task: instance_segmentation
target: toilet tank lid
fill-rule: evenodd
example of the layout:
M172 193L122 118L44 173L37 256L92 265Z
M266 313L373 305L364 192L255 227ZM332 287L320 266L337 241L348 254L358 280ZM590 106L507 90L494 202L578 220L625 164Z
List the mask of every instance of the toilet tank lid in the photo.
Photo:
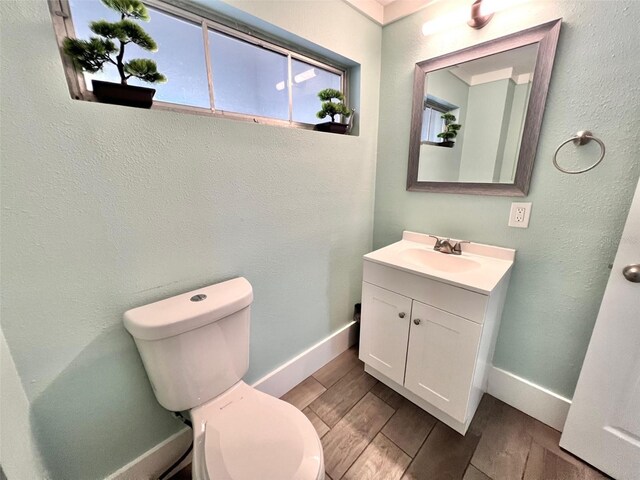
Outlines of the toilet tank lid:
M214 322L233 314L247 307L252 303L253 297L252 286L245 278L239 277L234 279L192 291L129 310L124 315L124 326L134 338L145 340L158 340L178 335Z

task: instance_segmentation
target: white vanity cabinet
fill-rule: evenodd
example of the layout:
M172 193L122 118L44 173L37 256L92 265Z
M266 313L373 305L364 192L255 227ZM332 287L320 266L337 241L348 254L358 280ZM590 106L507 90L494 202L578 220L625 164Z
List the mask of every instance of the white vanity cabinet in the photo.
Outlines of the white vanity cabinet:
M366 371L459 432L465 434L485 389L515 251L479 245L468 249L485 255L469 253L445 259L428 255L446 255L436 252L430 253L428 236L406 232L403 241L364 256L360 344L359 357L364 362ZM426 265L413 261L416 249L423 249ZM492 257L485 259L487 253L497 253L490 249L497 249L498 258ZM393 255L385 256L384 249L392 249ZM402 258L411 258L412 262L404 262ZM455 263L462 257L466 263Z

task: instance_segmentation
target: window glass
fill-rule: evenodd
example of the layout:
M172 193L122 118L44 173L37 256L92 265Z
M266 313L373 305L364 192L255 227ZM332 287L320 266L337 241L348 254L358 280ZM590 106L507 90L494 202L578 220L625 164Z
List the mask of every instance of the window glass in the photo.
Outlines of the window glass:
M209 30L209 45L212 65L215 109L220 110L287 120L289 116L288 90L286 84L288 73L288 57L283 55L229 36Z
M441 117L444 112L439 111L432 107L428 107L424 109L423 120L423 126L422 141L438 142L443 140L436 136L444 130L444 121Z
M326 117L323 121L316 117L316 113L321 109L321 102L317 95L323 89L330 88L342 91L340 75L328 71L293 58L292 61L292 71L293 121L313 124L328 120Z
M136 58L148 58L156 61L159 71L168 78L168 82L163 84L150 84L131 77L127 84L155 88L157 91L154 98L160 101L199 107L210 108L208 83L201 26L187 22L147 6L151 18L149 22L138 22L158 44L158 51L154 53L146 51L132 44L125 45L125 60ZM99 0L69 0L77 38L87 39L93 35L88 26L91 21L103 19L110 21L119 21L119 13L105 7ZM88 88L91 89L90 79L94 78L100 80L119 82L120 78L114 65L107 64L102 72L92 74L84 73Z
M445 123L441 116L446 112L425 103L423 115L421 138L421 142L430 142L439 143L443 140L437 136L437 135L445 130Z

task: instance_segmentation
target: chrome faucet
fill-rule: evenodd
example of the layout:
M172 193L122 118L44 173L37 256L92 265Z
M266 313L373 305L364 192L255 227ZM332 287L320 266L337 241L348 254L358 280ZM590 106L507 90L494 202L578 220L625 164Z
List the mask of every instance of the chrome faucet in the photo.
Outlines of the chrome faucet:
M461 244L466 243L470 243L469 241L465 241L453 242L449 239L442 239L432 235L428 235L436 240L434 247L434 250L445 254L461 255L462 251Z

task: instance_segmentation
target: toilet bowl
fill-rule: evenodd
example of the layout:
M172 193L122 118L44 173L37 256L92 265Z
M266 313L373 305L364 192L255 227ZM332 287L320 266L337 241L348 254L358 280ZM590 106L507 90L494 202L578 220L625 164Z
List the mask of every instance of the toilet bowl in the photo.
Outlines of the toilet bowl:
M194 443L192 467L193 477L198 480L324 480L324 467L322 447L314 427L304 414L290 404L250 387L241 380L248 368L250 308L253 298L252 287L245 278L238 278L127 311L124 316L124 324L136 343L155 395L161 405L171 411L189 411L193 425Z
M230 479L237 480L324 479L324 469L321 444L315 429L303 413L291 405L252 388L242 381L215 399L191 411L195 435L193 464L201 467L196 477L207 480Z

